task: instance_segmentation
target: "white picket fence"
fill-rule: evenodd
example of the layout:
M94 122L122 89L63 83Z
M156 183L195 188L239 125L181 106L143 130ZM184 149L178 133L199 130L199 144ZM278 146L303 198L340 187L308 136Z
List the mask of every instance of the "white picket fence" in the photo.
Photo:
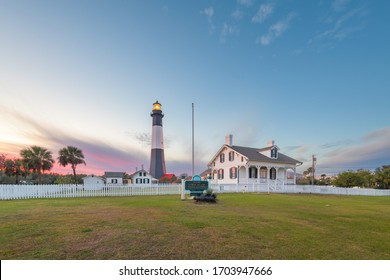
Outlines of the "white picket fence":
M293 193L300 194L298 193L309 194L319 194L342 195L347 195L370 196L390 196L390 189L385 190L377 189L355 188L343 188L331 186L303 185L290 185L276 184L271 183L267 184L219 184L221 185L212 184L211 187L216 193L246 192L278 193Z
M91 188L85 188L84 185L0 185L0 200L20 199L41 198L57 198L80 197L118 196L134 196L157 195L161 195L180 194L181 190L181 184L157 184L159 185L136 186L120 185Z
M157 195L180 195L181 191L181 184L154 184L156 185L138 186L120 185L100 187L95 189L86 188L82 185L0 185L0 200L24 199L39 198L57 198L80 197L120 196L134 196ZM293 185L263 184L210 184L213 191L217 193L254 192L271 193L322 194L345 195L382 196L390 196L390 190L369 189L349 188L341 188L329 186Z

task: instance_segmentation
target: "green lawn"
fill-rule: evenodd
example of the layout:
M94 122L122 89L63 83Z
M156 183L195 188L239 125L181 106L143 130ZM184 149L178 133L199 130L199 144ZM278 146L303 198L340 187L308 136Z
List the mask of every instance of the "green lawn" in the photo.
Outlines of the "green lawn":
M390 197L329 196L311 195L249 194L220 194L218 204L195 203L193 200L181 201L179 196L119 197L40 199L9 201L0 201L0 259L257 259L390 259Z

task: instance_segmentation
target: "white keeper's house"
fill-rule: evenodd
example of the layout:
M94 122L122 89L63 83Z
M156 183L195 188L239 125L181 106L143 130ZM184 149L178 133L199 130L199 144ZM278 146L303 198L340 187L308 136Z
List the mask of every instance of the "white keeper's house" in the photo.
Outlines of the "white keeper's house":
M150 173L143 169L143 165L141 169L142 170L138 170L130 176L132 179L132 185L137 186L143 186L147 185L156 184L158 183L158 180L152 177Z
M303 163L286 155L279 152L280 149L275 145L274 141L270 141L266 147L262 148L255 148L239 146L234 146L232 142L233 135L228 135L226 138L226 144L223 145L207 165L211 170L212 183L217 184L262 184L271 183L280 185L289 184L296 184L296 168Z

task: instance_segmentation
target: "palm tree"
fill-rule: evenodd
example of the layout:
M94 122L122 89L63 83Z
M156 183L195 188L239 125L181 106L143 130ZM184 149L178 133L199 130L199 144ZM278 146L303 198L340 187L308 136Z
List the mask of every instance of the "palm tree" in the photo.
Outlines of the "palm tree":
M74 182L76 182L76 166L79 164L86 164L84 160L84 156L82 150L72 146L67 146L59 151L59 155L58 160L59 164L64 167L70 164L73 171Z
M54 161L52 157L52 153L46 149L38 146L31 146L30 148L24 149L20 152L22 159L22 163L26 170L31 170L38 173L38 183L41 184L42 173L46 170L50 170L53 166Z
M0 171L5 167L4 164L6 160L6 158L4 154L0 154Z
M16 184L19 184L19 176L25 176L26 174L27 173L23 170L22 161L21 159L13 159L15 160L7 159L4 164L5 170L5 174L10 177L13 176L15 176Z

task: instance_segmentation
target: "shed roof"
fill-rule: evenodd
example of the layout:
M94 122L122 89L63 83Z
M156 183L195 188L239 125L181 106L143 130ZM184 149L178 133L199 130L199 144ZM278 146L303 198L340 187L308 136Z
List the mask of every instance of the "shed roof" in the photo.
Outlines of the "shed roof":
M126 172L105 172L105 176L106 178L108 177L112 178L110 177L120 177L124 178L123 177L125 173Z

